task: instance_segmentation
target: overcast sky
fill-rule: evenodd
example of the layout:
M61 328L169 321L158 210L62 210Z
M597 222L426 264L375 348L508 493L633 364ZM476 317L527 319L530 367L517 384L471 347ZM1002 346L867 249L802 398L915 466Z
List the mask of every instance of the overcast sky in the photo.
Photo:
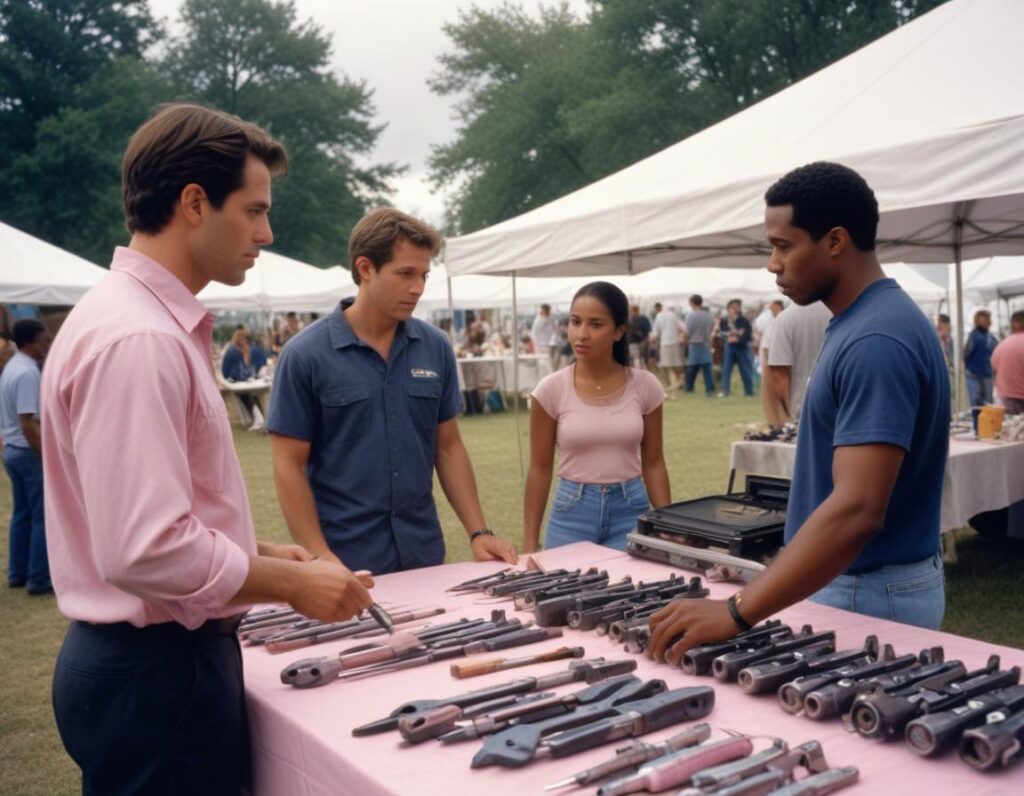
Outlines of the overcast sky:
M472 0L294 0L300 20L312 18L333 37L332 68L357 80L364 80L373 91L377 123L387 123L371 159L375 162L396 161L409 167L408 173L396 181L395 203L400 209L417 214L434 223L441 223L444 199L426 181L426 162L431 146L453 141L456 130L450 99L433 94L425 84L429 75L437 71L437 57L451 44L441 28L445 22L457 21L459 9L473 6ZM169 20L173 31L182 0L149 0L155 15ZM582 16L587 10L586 0L569 0L569 6ZM501 5L494 0L476 0L477 7L492 8ZM541 0L521 0L524 6L532 10L542 5ZM544 5L551 5L558 0L548 0Z

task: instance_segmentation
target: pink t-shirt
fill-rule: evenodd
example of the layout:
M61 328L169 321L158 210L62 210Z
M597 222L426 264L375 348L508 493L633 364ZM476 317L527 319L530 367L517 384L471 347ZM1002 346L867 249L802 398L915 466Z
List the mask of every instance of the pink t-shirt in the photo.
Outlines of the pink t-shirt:
M558 476L575 482L604 484L628 481L641 475L641 445L644 429L643 417L661 406L666 395L658 379L648 371L630 368L623 388L603 398L582 398L574 388L575 364L543 378L531 395L549 416L557 421L556 443L559 459Z
M992 354L992 367L996 370L995 380L996 390L1001 398L1024 399L1024 332L1017 332L1006 338L997 345Z

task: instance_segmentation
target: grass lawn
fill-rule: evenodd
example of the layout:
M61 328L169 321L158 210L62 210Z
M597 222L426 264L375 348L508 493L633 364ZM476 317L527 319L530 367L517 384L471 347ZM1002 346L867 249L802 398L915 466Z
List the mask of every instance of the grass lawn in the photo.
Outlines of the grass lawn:
M51 796L81 792L77 769L63 751L54 723L50 701L50 685L54 661L66 627L53 598L28 598L23 591L0 588L0 621L4 642L0 649L0 746L4 751L0 780L0 794ZM1014 647L1024 647L1024 606L1021 569L1024 547L988 542L967 530L960 532L959 563L947 567L947 609L944 630ZM743 436L742 424L760 419L760 401L736 396L725 400L709 400L700 395L690 395L665 403L665 444L674 500L724 491L728 479L729 443ZM521 533L521 498L524 484L519 469L515 420L508 414L465 418L460 425L473 460L486 515L493 528L516 541ZM277 505L272 478L268 437L236 429L235 439L248 487L258 536L285 541L288 537ZM448 561L468 559L468 543L438 489L438 505L448 541ZM0 478L0 559L6 572L6 522L10 512L10 491L5 475ZM520 430L524 452L527 448L525 416Z

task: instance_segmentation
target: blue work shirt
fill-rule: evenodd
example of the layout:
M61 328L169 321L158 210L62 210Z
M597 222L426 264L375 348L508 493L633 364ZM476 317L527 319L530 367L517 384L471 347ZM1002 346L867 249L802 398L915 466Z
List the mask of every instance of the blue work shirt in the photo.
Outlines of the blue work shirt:
M4 445L29 449L30 445L22 429L20 415L39 415L39 403L41 374L38 362L19 350L8 362L0 375L0 437Z
M331 550L352 570L366 569L378 574L443 563L446 551L432 491L438 425L455 417L462 408L454 354L445 334L416 318L398 325L387 362L355 334L342 311L354 301L346 298L332 313L307 327L285 345L278 360L266 426L270 432L311 442L307 471L324 537Z
M938 549L941 496L948 450L950 407L948 375L938 337L927 318L893 279L881 279L869 285L847 309L830 320L819 357L808 383L803 405L784 537L788 544L811 514L833 491L832 466L835 447L879 443L901 446L906 452L889 503L882 529L865 547L846 574L860 574L883 566L913 563L933 555Z
M991 363L992 353L998 343L994 335L988 331L976 327L969 333L965 349L964 364L966 372L978 378L992 378L994 374Z

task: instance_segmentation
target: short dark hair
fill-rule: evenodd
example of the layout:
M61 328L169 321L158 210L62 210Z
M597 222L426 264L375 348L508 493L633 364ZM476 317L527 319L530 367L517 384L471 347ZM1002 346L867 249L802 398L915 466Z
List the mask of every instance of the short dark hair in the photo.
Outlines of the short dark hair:
M938 321L944 323L951 324L951 319L948 314L940 313L938 316Z
M1024 325L1024 310L1016 310L1011 316L1011 323L1016 324Z
M377 272L392 259L395 245L404 240L415 246L429 249L433 257L440 252L441 234L430 225L412 216L390 207L374 209L363 216L353 229L349 241L349 259L352 277L356 285L360 284L360 278L355 262L361 256L368 257Z
M540 305L540 309L546 311L550 313L551 309L550 305L545 303Z
M852 169L837 163L819 161L801 167L789 172L770 187L765 194L765 201L769 207L792 205L792 225L808 232L813 240L818 241L831 229L838 227L846 229L857 249L863 252L875 251L879 215L878 203L872 190L862 176Z
M693 294L689 300L690 303L700 308L703 304L703 297L699 294Z
M261 160L275 177L286 172L288 161L285 148L260 127L227 113L192 104L172 104L162 108L134 133L125 152L122 165L122 193L127 227L130 232L156 234L165 228L183 189L193 183L202 187L214 208L221 209L228 195L243 185L246 160L250 154Z
M16 321L12 330L12 338L16 346L20 349L27 345L33 344L40 336L46 332L46 327L40 320L33 318L27 318Z
M726 307L728 308L734 305L742 307L742 300L739 298L732 298L727 302Z
M288 319L297 318L297 314L293 311L289 311L286 315L287 320Z
M603 281L596 281L587 284L580 288L573 297L573 304L580 297L589 296L597 299L606 307L611 315L616 329L629 323L629 303L628 298L622 290L614 284ZM630 367L630 361L628 341L624 333L621 338L614 342L612 352L614 360L623 366Z

